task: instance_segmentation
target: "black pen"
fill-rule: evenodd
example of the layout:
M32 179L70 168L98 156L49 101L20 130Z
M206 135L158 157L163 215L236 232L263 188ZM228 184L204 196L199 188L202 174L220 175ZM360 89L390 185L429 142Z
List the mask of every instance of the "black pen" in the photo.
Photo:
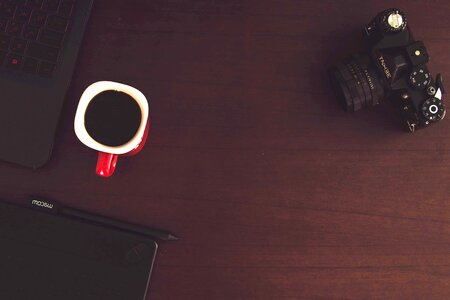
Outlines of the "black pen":
M111 227L125 231L144 235L152 238L156 238L165 241L174 241L180 239L172 233L163 230L146 228L147 227L116 220L106 217L89 213L79 210L71 208L59 206L56 202L46 200L34 199L31 201L31 205L45 211L64 216L78 219L105 226Z

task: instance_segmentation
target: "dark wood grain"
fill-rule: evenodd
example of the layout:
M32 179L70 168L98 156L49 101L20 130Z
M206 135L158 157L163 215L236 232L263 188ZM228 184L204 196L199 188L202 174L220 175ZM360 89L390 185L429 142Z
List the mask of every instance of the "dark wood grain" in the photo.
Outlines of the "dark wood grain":
M57 199L68 205L146 225L166 228L183 237L178 243L162 243L147 299L450 299L450 121L446 120L431 128L412 134L403 133L388 104L353 114L341 111L329 86L325 72L330 64L362 48L361 27L378 12L395 5L407 12L415 37L424 40L431 55L430 69L450 79L450 1L426 1L202 0L98 0L95 4L57 136L52 160L44 168L34 171L3 163L0 167L0 197L20 202L33 193ZM114 80L135 86L148 96L151 106L151 129L149 143L137 157L120 159L116 175L107 180L95 176L96 153L86 148L76 139L72 125L77 102L84 88L96 80Z

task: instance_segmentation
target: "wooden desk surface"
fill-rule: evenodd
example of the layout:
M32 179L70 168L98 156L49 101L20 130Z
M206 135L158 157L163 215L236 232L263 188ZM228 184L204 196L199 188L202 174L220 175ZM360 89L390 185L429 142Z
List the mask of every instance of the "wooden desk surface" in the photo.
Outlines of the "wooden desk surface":
M354 114L341 111L327 81L326 70L330 64L362 48L361 27L378 12L393 5L392 1L240 0L98 0L95 5L57 135L52 161L44 168L34 171L4 163L0 165L0 197L20 202L32 194L58 199L67 205L150 226L166 228L183 237L180 242L162 243L150 287L150 299L450 299L450 120L412 135L402 132L388 104ZM120 159L116 175L107 180L94 176L96 154L79 143L73 131L72 124L77 102L83 90L91 83L99 80L114 80L138 87L151 101L151 138L141 154L133 158ZM431 55L430 70L450 79L450 1L395 1L395 5L407 12L415 37L424 40Z

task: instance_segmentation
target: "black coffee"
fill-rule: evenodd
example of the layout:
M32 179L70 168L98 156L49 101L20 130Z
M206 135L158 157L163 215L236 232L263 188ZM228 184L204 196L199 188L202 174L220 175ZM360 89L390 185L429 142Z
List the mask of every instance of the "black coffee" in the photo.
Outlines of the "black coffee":
M103 145L112 146L119 146L124 144L131 140L135 135L140 125L141 119L141 110L138 104L132 97L125 93L117 91L109 90L100 93L93 98L86 109L85 118L85 126L87 131L92 138Z

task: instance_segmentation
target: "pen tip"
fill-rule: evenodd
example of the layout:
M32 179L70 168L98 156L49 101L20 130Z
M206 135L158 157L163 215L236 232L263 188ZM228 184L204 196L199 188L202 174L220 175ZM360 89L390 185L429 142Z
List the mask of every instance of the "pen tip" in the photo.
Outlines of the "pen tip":
M169 234L167 240L170 241L175 241L180 239L176 236L172 234Z

